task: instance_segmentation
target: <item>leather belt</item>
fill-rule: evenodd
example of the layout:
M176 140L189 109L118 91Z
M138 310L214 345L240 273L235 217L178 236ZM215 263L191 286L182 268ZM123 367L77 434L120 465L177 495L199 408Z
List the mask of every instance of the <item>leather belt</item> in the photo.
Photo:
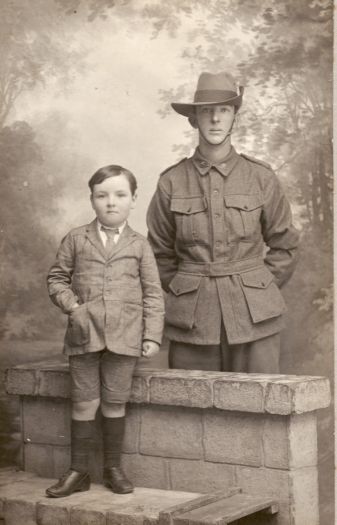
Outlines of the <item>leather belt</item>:
M226 262L221 261L200 263L198 262L184 261L180 261L178 267L178 272L182 273L200 275L214 277L227 276L240 273L261 267L264 267L264 259L261 257L254 257L246 259Z

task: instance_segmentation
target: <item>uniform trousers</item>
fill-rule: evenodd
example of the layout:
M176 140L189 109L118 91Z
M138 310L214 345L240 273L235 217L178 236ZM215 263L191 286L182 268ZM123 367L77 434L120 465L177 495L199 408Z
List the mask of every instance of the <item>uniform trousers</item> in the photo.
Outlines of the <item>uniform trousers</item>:
M193 370L257 373L275 374L279 374L280 344L280 334L278 333L255 341L239 344L229 345L226 334L222 328L220 345L199 345L174 341L170 341L169 352L169 368Z

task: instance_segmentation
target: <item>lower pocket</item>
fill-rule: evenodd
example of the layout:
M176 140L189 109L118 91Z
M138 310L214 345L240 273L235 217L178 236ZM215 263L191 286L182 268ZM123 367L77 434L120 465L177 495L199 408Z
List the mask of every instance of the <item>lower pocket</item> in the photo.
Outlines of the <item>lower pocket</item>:
M127 346L134 348L141 348L142 341L143 335L143 310L142 306L135 304L129 303L125 303L123 306L122 320L123 326L123 334L124 340Z
M258 323L268 319L280 316L287 310L284 300L279 289L275 283L274 278L270 271L265 267L261 267L241 274L242 289L245 296L248 307L253 323Z
M169 285L169 292L166 299L166 311L165 318L167 323L178 328L189 330L193 328L194 324L196 307L200 288L201 276L188 274L179 274L178 272Z
M66 342L72 346L81 346L87 344L89 341L89 321L88 316L87 305L83 304L78 307L70 313L68 320L68 326L66 334Z

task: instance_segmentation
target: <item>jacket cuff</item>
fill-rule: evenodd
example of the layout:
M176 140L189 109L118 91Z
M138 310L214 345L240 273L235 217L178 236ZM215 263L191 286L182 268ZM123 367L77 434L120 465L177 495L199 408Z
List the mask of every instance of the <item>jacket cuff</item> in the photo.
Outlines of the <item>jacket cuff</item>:
M78 296L73 293L71 289L67 289L52 295L50 297L53 303L61 309L63 313L68 314L72 311L72 308L77 301L78 303Z

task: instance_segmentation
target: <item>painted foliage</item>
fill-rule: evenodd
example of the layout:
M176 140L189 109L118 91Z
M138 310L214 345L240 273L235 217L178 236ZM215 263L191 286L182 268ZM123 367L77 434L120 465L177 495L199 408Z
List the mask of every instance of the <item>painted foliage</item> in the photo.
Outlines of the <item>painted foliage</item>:
M333 350L332 323L332 19L333 4L328 0L170 0L33 0L2 0L0 7L0 180L1 187L0 231L0 336L3 348L17 347L20 341L33 343L28 358L33 359L35 341L54 342L62 334L64 319L48 301L44 278L60 240L70 228L91 220L92 216L88 200L87 181L99 166L118 162L135 172L140 184L138 206L130 223L145 234L145 212L161 171L192 151L195 145L195 133L186 120L171 111L170 102L190 100L200 71L230 70L245 87L244 104L232 139L236 149L270 163L280 178L292 204L296 224L301 229L301 250L298 269L285 291L289 309L288 329L283 338L282 372L332 376ZM332 410L321 416L321 462L323 466L332 462Z

